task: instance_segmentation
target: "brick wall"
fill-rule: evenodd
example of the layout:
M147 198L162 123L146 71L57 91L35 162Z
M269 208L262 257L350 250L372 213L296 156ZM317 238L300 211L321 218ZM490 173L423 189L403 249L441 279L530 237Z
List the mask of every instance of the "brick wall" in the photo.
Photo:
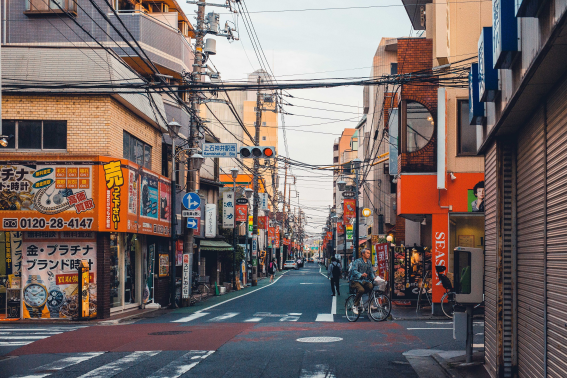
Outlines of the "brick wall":
M398 74L405 74L431 70L433 59L433 42L431 39L419 38L402 38L398 40ZM409 153L401 153L398 160L399 172L436 172L436 158L437 146L436 141L437 125L434 126L433 136L427 144L421 149L417 151ZM425 106L431 114L435 121L437 118L437 91L438 85L425 83L415 83L411 84L404 84L401 88L401 100L418 102Z
M98 155L116 157L123 157L123 129L139 139L152 146L152 171L161 174L161 152L162 144L160 131L134 114L120 103L109 96L48 96L22 95L18 96L4 95L2 99L2 119L9 120L67 120L67 155ZM0 150L0 159L15 157L21 158L23 153L15 152L6 152ZM53 156L53 153L39 151L33 155Z

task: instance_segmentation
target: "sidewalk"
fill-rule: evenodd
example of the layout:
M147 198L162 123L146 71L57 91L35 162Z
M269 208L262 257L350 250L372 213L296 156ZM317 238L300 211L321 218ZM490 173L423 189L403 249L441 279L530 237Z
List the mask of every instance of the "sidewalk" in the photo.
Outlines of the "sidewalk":
M483 367L484 359L484 349L475 350L473 354L473 362L466 363L465 350L446 351L431 349L419 349L417 350L412 350L402 353L406 358L416 373L421 378L437 378L441 377L460 378L487 378L490 376Z

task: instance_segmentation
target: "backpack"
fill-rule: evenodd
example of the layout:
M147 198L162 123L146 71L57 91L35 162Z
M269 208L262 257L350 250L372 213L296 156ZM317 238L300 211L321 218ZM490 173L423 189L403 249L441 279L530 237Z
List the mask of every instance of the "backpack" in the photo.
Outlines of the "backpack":
M341 269L338 264L333 264L332 270L332 274L333 278L339 278L341 273Z

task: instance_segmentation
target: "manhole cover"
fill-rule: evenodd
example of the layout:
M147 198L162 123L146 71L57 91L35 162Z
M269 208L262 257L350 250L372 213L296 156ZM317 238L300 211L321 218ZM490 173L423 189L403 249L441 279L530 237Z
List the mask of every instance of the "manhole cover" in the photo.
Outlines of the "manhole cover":
M161 332L156 332L150 333L147 335L175 335L191 333L191 331L163 331Z
M343 339L339 337L306 337L304 338L300 338L295 341L301 342L310 343L326 343L342 341Z

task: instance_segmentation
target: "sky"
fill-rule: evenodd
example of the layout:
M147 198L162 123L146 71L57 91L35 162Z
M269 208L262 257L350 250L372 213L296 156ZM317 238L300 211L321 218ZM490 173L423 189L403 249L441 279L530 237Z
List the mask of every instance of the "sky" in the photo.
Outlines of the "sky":
M411 32L411 25L401 0L351 0L347 1L329 0L294 0L278 1L244 0L258 38L271 69L277 80L296 79L359 77L370 75L372 60L381 38L409 36ZM287 91L293 98L286 97L285 101L293 105L285 105L284 110L294 115L285 115L286 148L280 119L278 154L309 164L332 165L334 140L339 137L344 128L355 127L362 115L363 87L347 87L295 90ZM296 176L296 184L291 188L292 208L299 205L307 217L306 233L319 235L333 200L332 172L310 171L292 167L291 173ZM217 53L211 60L220 73L223 81L240 80L246 79L248 74L261 67L241 16L232 15L224 8L208 6L205 13L213 11L220 13L221 27L228 21L236 23L240 40L232 42L217 36ZM183 9L193 23L197 6L184 4ZM349 9L280 12L284 10L296 10L350 7ZM210 3L223 3L223 0L217 0ZM280 177L280 191L284 180Z

